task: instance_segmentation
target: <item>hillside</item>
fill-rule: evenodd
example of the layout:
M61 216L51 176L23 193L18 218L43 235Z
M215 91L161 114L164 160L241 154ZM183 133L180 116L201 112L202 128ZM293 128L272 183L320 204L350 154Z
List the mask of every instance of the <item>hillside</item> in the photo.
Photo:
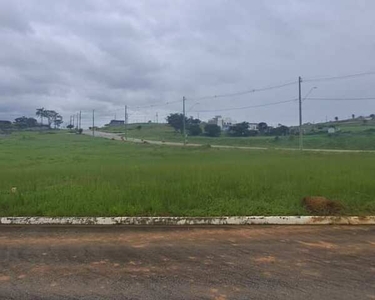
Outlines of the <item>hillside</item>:
M304 124L304 148L309 149L344 149L365 150L375 150L375 121L373 120L364 123L359 120L342 120L344 121L322 123L318 124ZM231 137L223 134L219 137L195 136L188 136L188 142L192 143L243 146L263 147L272 148L299 148L299 143L298 136L293 135L276 137L272 136L240 137ZM171 127L166 124L144 123L128 124L128 137L149 140L153 140L177 142L182 142L183 138L181 134L174 131ZM124 134L124 127L107 127L99 129L103 131ZM328 135L327 130L328 126L334 126L340 130L334 134Z

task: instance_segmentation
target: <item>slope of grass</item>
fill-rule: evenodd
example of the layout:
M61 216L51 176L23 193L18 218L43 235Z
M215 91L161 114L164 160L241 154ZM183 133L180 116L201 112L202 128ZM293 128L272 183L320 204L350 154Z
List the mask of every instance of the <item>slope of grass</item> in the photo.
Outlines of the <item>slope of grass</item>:
M375 187L373 180L375 173L375 157L371 154L315 154L288 152L228 150L204 148L172 148L160 146L125 144L121 142L64 133L53 134L21 133L0 139L0 216L57 216L152 215L198 216L241 215L302 215L306 213L300 204L300 199L307 195L321 195L342 201L345 205L345 214L375 214ZM11 192L12 187L18 188L16 193Z
M353 126L354 130L350 131L350 127L346 127L345 131L332 135L324 134L304 135L304 147L307 149L344 149L365 150L375 150L375 132L368 131L372 126L359 126ZM243 137L230 137L223 135L220 137L212 138L205 136L188 136L188 143L224 145L245 146L275 148L299 148L298 136L275 137L271 136ZM175 142L182 142L183 138L181 134L176 132L169 126L165 124L130 124L128 132L128 137L150 140L161 140ZM124 133L124 127L111 127L100 130L109 132ZM363 129L361 132L357 127Z

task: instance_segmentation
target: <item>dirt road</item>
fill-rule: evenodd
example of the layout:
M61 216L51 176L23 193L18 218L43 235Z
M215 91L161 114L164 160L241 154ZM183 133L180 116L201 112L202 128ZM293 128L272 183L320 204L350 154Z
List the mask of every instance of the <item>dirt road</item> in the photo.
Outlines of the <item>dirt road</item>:
M180 147L185 145L180 142L167 142L152 140L144 140L133 138L128 138L127 142L140 143L144 143L156 145L178 146ZM375 153L375 150L351 150L329 149L303 149L303 151L310 152L318 152L341 153L363 153L361 152ZM237 146L226 145L211 145L212 148L233 149L256 150L268 150L268 148L262 147ZM99 137L104 138L116 140L124 140L120 134L110 133L105 132L95 131L95 137ZM291 148L271 148L277 150L296 151L300 151L299 149ZM202 146L202 144L189 143L184 146L196 147ZM88 130L84 130L83 134L92 136L92 131Z
M298 226L200 227L34 227L0 226L0 299L220 299L375 299L375 227L349 226Z

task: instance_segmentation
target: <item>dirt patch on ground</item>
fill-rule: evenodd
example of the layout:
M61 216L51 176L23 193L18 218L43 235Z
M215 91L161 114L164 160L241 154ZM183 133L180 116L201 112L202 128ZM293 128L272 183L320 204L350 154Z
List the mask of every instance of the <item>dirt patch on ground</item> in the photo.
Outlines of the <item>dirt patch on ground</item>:
M302 199L302 204L306 209L309 213L317 215L336 215L340 213L343 209L343 205L340 202L333 200L328 199L324 197L316 196L312 196L310 197L306 197Z
M273 256L266 256L262 257L256 258L253 260L258 263L274 263L276 262L276 258Z

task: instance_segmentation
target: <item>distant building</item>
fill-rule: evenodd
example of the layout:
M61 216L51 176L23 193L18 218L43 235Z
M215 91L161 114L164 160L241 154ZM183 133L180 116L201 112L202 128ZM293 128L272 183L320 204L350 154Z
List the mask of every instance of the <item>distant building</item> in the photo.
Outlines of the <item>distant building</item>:
M108 125L108 126L113 127L124 126L124 121L122 120L111 120L109 124Z
M208 124L214 124L218 126L222 129L223 129L224 122L222 116L218 115L219 116L216 116L208 121Z
M258 123L249 123L249 128L247 129L252 130L253 130L257 131L258 129Z

